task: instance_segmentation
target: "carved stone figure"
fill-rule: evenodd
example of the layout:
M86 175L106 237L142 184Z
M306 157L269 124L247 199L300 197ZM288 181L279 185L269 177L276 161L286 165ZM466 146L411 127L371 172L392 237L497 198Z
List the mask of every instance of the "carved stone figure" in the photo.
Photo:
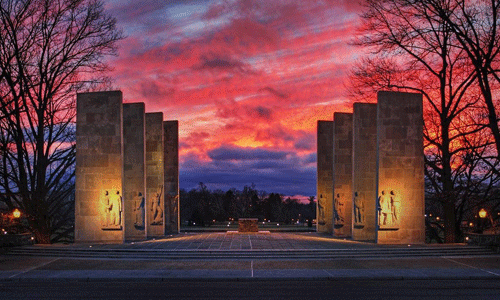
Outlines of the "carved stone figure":
M161 206L161 193L157 193L155 198L152 201L152 206L151 210L153 211L153 220L151 224L152 225L162 225L163 223L163 209Z
M144 228L145 220L144 222L145 216L145 200L141 192L139 192L138 195L135 200L134 205L134 216L135 214L134 226L139 229L143 229Z
M359 196L358 192L355 192L354 195L354 222L357 224L363 224L364 220L364 202L361 196Z
M101 212L102 210L101 218L101 224L103 228L107 228L110 223L110 217L109 198L109 193L107 190L103 192L105 193L101 199Z
M318 224L320 225L324 225L326 224L325 219L325 214L324 209L325 205L324 203L325 199L323 197L321 193L320 196L318 200Z
M381 195L380 195L378 200L379 210L379 226L390 226L392 223L392 209L390 196L386 195L386 191L382 189Z
M344 224L344 214L343 209L344 203L339 193L338 192L334 200L334 212L335 224L340 225Z
M122 199L122 198L119 191L115 191L117 193L109 197L109 204L110 224L108 224L116 227L121 225Z
M393 223L399 225L400 220L401 202L400 197L393 191L390 192L391 196L392 212L393 219Z
M179 195L171 196L170 194L169 197L171 199L167 200L171 203L171 209L169 218L171 227L173 228L177 228L177 219L178 207ZM176 229L171 229L174 230Z

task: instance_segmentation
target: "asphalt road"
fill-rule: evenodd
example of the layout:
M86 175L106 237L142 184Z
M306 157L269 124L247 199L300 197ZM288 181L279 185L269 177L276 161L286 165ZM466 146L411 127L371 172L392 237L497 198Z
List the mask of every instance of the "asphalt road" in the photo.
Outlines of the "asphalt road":
M0 282L0 299L289 299L403 299L500 299L500 280L493 279L483 280L453 280L448 280L245 280L241 281L231 280L189 280L149 281L119 281L115 280L101 281L66 281L62 280L52 281L43 280L39 281L10 281Z

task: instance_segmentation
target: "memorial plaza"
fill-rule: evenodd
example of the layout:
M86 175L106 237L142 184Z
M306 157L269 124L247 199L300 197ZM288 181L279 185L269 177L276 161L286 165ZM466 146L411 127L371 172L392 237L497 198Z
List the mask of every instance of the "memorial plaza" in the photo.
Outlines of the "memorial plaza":
M379 278L406 279L426 279L449 278L476 279L481 278L500 279L500 256L489 248L459 244L447 245L380 245L336 238L315 232L306 233L268 232L245 234L234 232L211 232L207 233L181 233L162 238L116 244L106 243L90 243L35 245L11 248L0 256L0 281L8 281L68 279L89 280L95 279L132 280L177 278L204 279L223 278L227 279L278 278L370 279Z

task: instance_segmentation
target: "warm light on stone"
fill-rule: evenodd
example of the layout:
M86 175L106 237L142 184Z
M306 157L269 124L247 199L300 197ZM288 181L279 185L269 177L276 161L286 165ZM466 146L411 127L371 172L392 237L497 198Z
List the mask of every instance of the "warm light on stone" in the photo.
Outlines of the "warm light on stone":
M333 121L318 121L317 126L317 217L317 231L325 233L333 233L333 152Z

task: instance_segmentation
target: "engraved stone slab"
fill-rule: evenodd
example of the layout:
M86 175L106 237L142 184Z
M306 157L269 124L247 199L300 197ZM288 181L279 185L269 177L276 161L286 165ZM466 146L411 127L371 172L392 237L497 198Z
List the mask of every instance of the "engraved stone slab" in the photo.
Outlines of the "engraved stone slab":
M317 232L333 233L333 132L334 122L330 121L318 121L317 126Z
M377 196L376 185L376 175L377 171L376 167L377 121L377 105L366 103L354 103L353 110L353 212L353 223L352 236L353 240L368 241L375 241L376 233L376 200Z
M165 235L165 214L164 191L164 177L163 128L163 113L146 113L146 170L147 220L147 237L156 237Z
M238 232L258 232L258 219L256 218L240 218L238 221Z
M180 233L179 197L179 160L178 149L179 143L178 132L179 128L178 121L163 121L164 131L164 181L166 216L167 223L166 227L166 231L170 233Z
M124 189L125 235L125 239L142 239L146 238L146 222L145 218L146 206L145 165L145 103L129 103L123 105L123 125L124 147Z
M124 242L122 184L123 177L122 119L123 115L122 104L122 91L108 91L77 94L76 164L75 232L75 242Z
M424 167L423 144L423 117L422 94L387 92L378 92L377 117L377 157L378 167L377 190L378 201L377 206L378 229L377 234L377 242L382 244L386 243L409 244L425 242L424 197Z
M333 154L333 171L334 193L334 236L341 237L350 237L352 233L352 146L353 136L352 132L353 126L353 117L351 113L334 113Z

